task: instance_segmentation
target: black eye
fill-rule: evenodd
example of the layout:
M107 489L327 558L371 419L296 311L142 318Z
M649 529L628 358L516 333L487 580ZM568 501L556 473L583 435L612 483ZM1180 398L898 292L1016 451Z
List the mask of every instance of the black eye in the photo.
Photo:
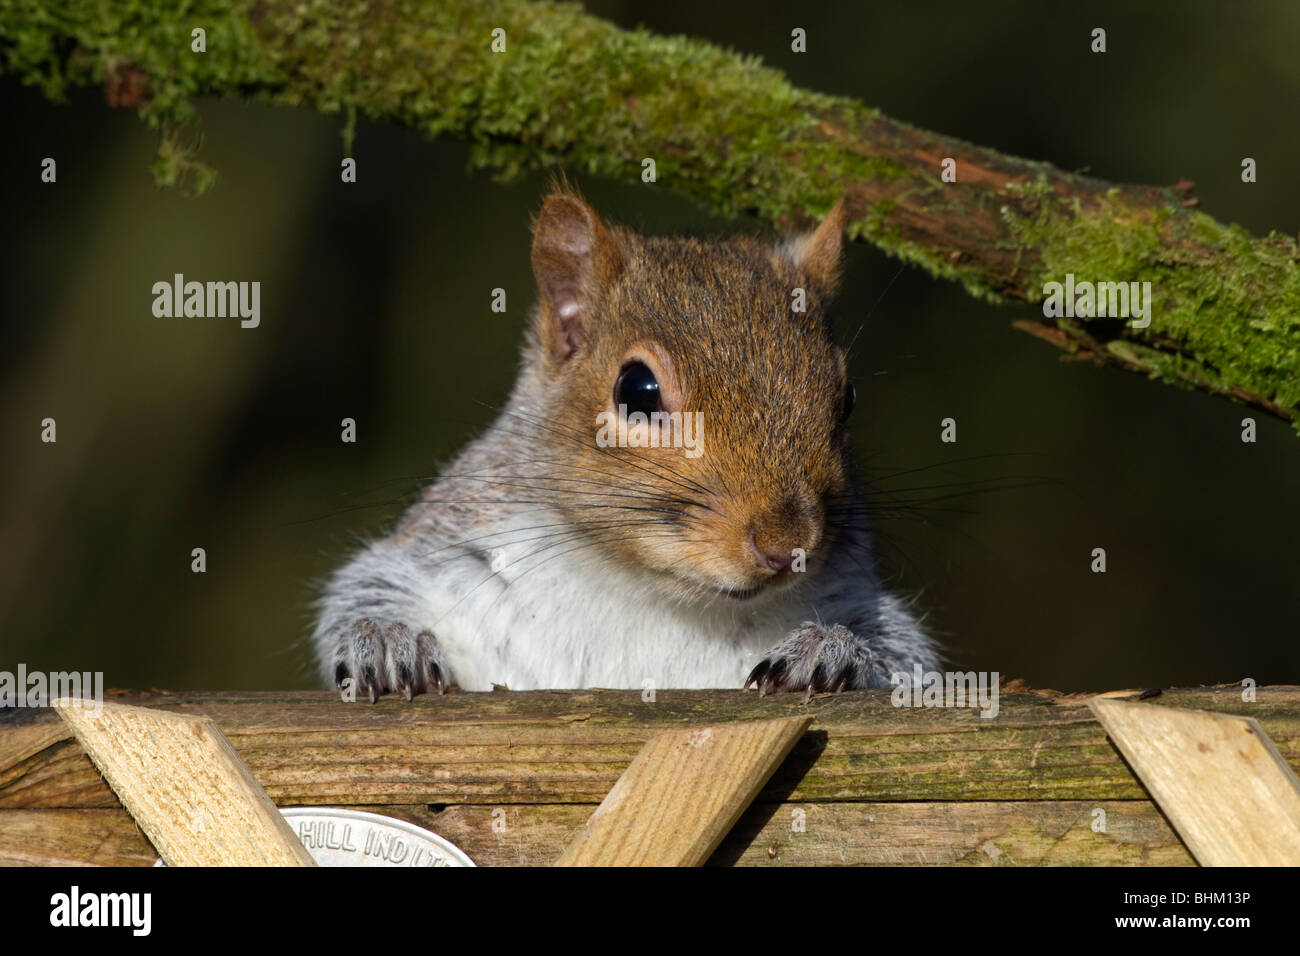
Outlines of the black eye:
M614 386L614 399L616 405L626 407L619 409L620 413L630 414L638 411L648 415L661 409L659 384L651 370L642 362L634 361L623 368Z
M844 393L843 406L841 417L842 422L847 421L855 406L856 402L856 392L852 382L848 382Z

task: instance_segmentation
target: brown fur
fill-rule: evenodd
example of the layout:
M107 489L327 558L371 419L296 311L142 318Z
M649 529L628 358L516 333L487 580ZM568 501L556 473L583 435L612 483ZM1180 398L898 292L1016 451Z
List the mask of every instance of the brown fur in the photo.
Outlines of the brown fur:
M592 477L590 493L576 483L560 503L575 518L591 518L590 508L628 475L628 492L660 504L675 535L603 535L607 550L627 562L667 573L704 590L747 590L766 583L773 574L756 564L749 539L768 552L808 551L810 567L827 548L826 501L846 488L843 405L847 382L844 354L833 342L824 310L838 273L845 212L839 204L815 232L777 249L751 236L717 240L643 236L623 227L606 225L573 189L561 186L546 199L537 220L532 257L541 299L525 364L537 361L537 416L576 440L555 442L557 472ZM629 355L645 359L660 380L666 409L704 413L704 454L692 460L678 448L595 448L595 422L599 412L613 409L614 381ZM792 290L806 289L806 312L792 311Z
M354 677L367 696L444 689L449 679L484 689L505 674L527 686L636 686L662 672L669 686L721 686L744 678L764 691L888 687L892 675L936 666L935 646L905 606L877 586L863 502L848 488L845 443L846 366L824 311L838 272L845 212L839 205L814 232L774 247L751 236L718 240L647 237L604 221L572 190L562 185L544 202L536 221L532 259L540 297L513 392L489 429L465 448L409 510L394 534L369 544L331 578L314 638L323 675L337 684ZM681 447L623 447L604 443L598 416L616 420L616 382L630 362L645 363L659 383L659 403L668 413L704 414L702 454L695 458ZM792 310L794 289L806 291L806 312ZM663 436L648 421L637 432Z

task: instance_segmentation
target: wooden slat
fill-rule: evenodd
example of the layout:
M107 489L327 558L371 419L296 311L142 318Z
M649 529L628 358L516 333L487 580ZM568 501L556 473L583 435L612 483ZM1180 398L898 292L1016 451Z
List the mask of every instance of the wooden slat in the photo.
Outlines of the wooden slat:
M998 718L985 721L972 711L895 709L887 692L856 692L815 699L805 707L797 693L764 697L724 691L659 691L656 703L645 703L636 691L458 694L348 705L327 693L185 694L123 698L129 702L214 719L277 805L350 805L599 803L650 736L661 731L714 722L813 714L817 722L758 797L763 802L1047 800L1147 799L1083 699L1003 693ZM0 808L115 807L117 800L74 740L53 738L30 752L36 724L58 721L49 711L24 715L18 726L11 711L0 711L0 741L12 726L24 727L26 756L0 765ZM1239 688L1166 691L1159 700L1176 706L1256 715L1287 760L1300 767L1300 689L1266 686L1253 704L1242 704Z
M1254 718L1113 700L1097 700L1090 703L1102 724L1198 861L1206 866L1300 866L1300 781Z
M771 866L906 865L994 866L1191 866L1195 862L1153 803L1137 800L1089 802L870 803L752 804L712 856L709 865ZM584 826L592 805L517 804L500 806L470 805L433 808L422 805L384 805L359 808L400 818L446 837L481 866L550 866ZM82 810L0 810L0 865L53 865L148 866L158 857L125 809ZM1105 832L1093 831L1098 809L1104 813Z
M330 694L304 693L133 695L122 700L215 719L279 804L352 805L410 820L447 836L480 863L548 864L556 858L648 737L659 731L715 721L815 713L817 722L714 855L713 862L764 863L1031 863L1164 865L1192 861L1087 708L1087 698L1005 694L995 721L942 710L894 710L886 692L847 693L801 705L798 694L763 698L728 692L663 692L649 705L633 692L467 694L349 706ZM0 807L98 807L125 823L125 833L77 829L70 821L105 820L74 810L0 812L0 862L44 859L125 864L139 833L82 749L49 710L0 710ZM1257 716L1287 760L1300 767L1300 691L1293 687L1260 687L1257 702L1242 704L1238 687L1167 690L1157 703ZM1107 811L1109 832L1095 835L1088 827L1094 807ZM806 833L790 829L794 810L805 813Z
M811 716L711 725L662 733L648 742L588 820L583 830L557 861L558 866L702 866L813 721Z
M210 719L112 703L87 708L80 701L56 700L54 710L62 717L144 833L170 866L315 866L315 862L217 726Z
M0 810L0 866L151 866L159 858L157 852L135 823L125 808L112 810Z

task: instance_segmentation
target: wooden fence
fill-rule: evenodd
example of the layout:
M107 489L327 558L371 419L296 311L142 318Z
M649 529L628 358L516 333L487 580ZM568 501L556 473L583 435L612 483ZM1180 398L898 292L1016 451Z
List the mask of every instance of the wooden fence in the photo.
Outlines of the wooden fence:
M429 829L454 842L481 865L549 865L559 858L648 738L664 730L729 721L809 714L815 721L714 854L712 864L1191 865L1194 860L1086 706L1091 695L1063 696L1002 692L996 719L983 719L975 709L894 707L888 691L822 695L805 704L795 693L765 697L737 691L660 691L652 703L633 691L471 693L347 705L327 693L151 693L114 696L115 701L213 718L277 806L349 806L398 817ZM149 865L157 855L62 720L49 708L0 710L0 864ZM1290 767L1300 767L1300 686L1261 687L1252 703L1237 686L1167 690L1151 703L1256 717ZM1137 691L1107 695L1137 699Z

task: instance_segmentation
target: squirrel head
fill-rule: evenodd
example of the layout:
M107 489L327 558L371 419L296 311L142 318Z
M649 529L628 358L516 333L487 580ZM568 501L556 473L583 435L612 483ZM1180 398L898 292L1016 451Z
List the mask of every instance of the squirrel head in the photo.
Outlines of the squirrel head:
M549 492L576 534L606 556L651 571L655 582L685 600L747 599L788 585L819 568L829 545L828 515L846 489L846 420L854 399L843 352L834 344L825 308L836 287L846 212L841 200L814 232L774 245L746 236L717 240L646 236L604 221L576 192L562 186L546 198L535 223L531 262L540 295L525 359L531 377L528 428L547 448Z

